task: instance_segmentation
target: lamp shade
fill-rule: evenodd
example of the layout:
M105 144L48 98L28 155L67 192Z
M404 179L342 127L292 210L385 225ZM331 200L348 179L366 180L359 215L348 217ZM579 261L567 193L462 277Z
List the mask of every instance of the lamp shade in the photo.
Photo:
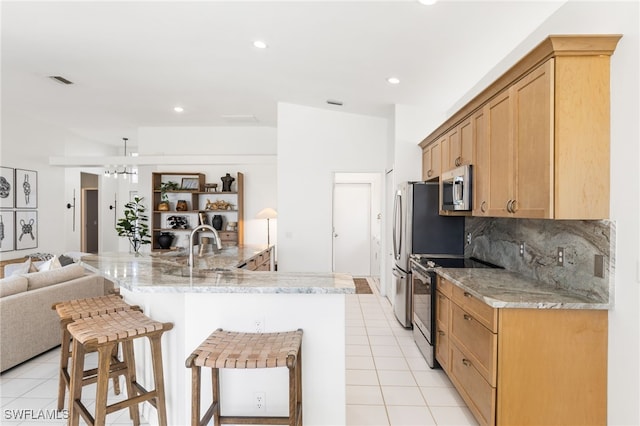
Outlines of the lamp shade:
M269 219L276 218L277 216L277 212L273 209L268 207L262 210L257 214L256 218L259 219Z

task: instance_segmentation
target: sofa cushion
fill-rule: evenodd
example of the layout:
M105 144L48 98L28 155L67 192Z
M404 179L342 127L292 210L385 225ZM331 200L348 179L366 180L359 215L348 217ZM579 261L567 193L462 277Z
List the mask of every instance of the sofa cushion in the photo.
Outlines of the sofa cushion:
M74 263L74 259L71 257L70 257L63 254L59 256L58 259L60 263L63 267L68 265Z
M32 290L44 287L66 281L81 277L86 273L82 266L75 264L47 271L37 272L25 275L28 281L28 290Z
M10 277L6 278L0 280L0 297L10 296L11 295L27 291L28 285L28 280L22 276L15 275Z

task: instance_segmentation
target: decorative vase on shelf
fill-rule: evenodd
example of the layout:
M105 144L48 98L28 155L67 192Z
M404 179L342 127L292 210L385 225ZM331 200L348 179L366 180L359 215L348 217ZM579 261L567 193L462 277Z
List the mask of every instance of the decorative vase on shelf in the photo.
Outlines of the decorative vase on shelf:
M176 210L179 211L187 211L188 209L186 200L178 200L176 206Z
M158 204L157 209L159 211L168 211L170 210L170 206L168 201L162 201Z
M158 243L161 249L169 249L173 240L174 237L172 233L166 232L161 232L161 234L158 238Z
M212 219L212 226L218 231L222 230L222 226L223 220L221 215L214 215Z

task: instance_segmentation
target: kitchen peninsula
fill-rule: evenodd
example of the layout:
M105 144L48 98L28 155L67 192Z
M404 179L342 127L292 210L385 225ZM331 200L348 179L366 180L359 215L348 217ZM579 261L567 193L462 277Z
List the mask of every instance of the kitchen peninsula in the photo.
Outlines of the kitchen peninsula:
M83 266L116 282L127 303L140 305L146 314L156 320L174 322L174 329L165 336L163 359L169 424L184 424L190 417L190 374L184 363L192 351L216 328L247 332L259 330L266 332L303 329L303 377L304 425L345 424L345 295L356 291L351 276L343 274L319 273L258 272L239 268L245 261L266 251L266 246L224 247L220 252L197 257L193 271L186 265L186 257L168 253L157 255L136 255L125 253L109 253L82 257ZM266 409L260 413L271 416L286 415L288 404L287 369L221 370L222 412L231 415L256 415L253 401L255 392L264 392ZM149 379L150 354L147 347L139 347L142 355L137 357L140 381L145 384ZM146 408L143 413L154 424L155 410ZM203 398L210 398L211 387L203 384Z

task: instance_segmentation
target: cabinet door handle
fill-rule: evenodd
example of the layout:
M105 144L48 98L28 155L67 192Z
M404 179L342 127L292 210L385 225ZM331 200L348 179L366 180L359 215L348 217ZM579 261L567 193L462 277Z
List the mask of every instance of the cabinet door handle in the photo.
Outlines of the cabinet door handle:
M433 173L432 170L428 170L427 172L427 176L430 177L431 177Z
M463 316L464 320L471 321L473 320L473 316L472 318L471 316L467 314L463 314Z
M517 209L517 200L513 199L511 203L511 211L512 213L516 213Z
M471 362L468 359L464 358L462 360L463 365L467 366L467 367L471 366Z
M439 336L445 336L445 332L440 330L438 332Z
M464 296L470 298L474 297L470 294L471 293L466 292L464 292Z
M482 201L480 209L482 213L486 212L487 201L486 203L486 201Z
M457 157L455 160L455 166L460 166L462 162L462 158L461 157Z
M507 207L506 208L509 213L513 213L512 206L512 204L514 200L508 200L507 205Z

